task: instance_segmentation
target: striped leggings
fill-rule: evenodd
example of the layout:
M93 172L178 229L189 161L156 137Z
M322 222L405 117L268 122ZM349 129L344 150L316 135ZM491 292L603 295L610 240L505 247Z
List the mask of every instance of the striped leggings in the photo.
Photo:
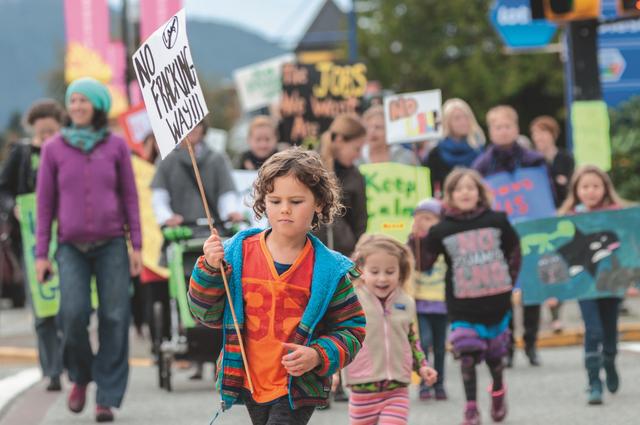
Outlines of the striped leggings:
M409 414L409 392L407 387L387 391L372 393L351 393L349 403L350 425L407 425Z

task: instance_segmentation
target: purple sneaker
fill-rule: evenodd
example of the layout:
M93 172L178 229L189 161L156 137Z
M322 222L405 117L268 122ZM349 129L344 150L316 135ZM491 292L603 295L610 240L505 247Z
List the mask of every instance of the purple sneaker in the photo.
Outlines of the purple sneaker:
M435 399L438 401L443 401L448 399L447 393L443 387L436 387L435 390Z
M477 407L477 403L474 401L467 401L464 414L464 419L461 425L481 425L481 418L480 413Z
M421 385L419 391L419 398L421 401L425 401L430 400L433 398L433 393L431 387L425 385Z

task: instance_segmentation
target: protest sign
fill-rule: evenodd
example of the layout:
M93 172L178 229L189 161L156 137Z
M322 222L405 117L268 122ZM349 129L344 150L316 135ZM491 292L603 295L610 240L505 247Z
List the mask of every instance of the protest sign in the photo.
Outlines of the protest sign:
M415 272L415 290L413 295L416 300L436 301L445 302L445 278L447 267L443 256L439 256L438 259L429 272Z
M286 54L274 58L237 69L233 72L233 76L243 111L250 112L273 104L279 102L282 90L282 67L285 63L294 62L296 57L291 54Z
M296 145L304 145L309 148L315 148L321 134L328 129L331 123L336 116L343 113L361 113L363 108L362 99L367 87L366 66L360 63L352 64L339 64L331 62L319 62L312 65L308 65L288 63L283 65L282 76L282 96L280 106L281 119L279 129L281 140Z
M151 35L134 54L132 58L133 65L143 96L150 122L154 132L161 156L164 159L206 115L208 111L191 56L187 35L185 13L183 8Z
M606 102L599 100L597 101L577 101L572 103L571 110L571 120L573 135L573 139L574 155L578 166L587 164L596 165L606 171L611 170L611 152L610 129L609 115Z
M19 217L23 251L25 272L27 276L27 281L36 317L41 318L55 316L58 312L60 300L60 294L59 281L54 257L57 247L57 226L55 222L51 230L51 240L49 249L50 259L54 268L54 272L49 280L42 284L37 281L35 265L35 254L36 240L35 236L36 214L36 195L33 193L17 196L16 203L19 213ZM91 281L91 299L93 308L97 308L98 302L95 280Z
M388 235L405 244L411 230L412 214L419 201L432 195L431 194L429 171L426 167L416 167L395 163L362 164L359 168L365 179L366 188L368 220L367 233L379 233Z
M431 90L388 96L384 97L385 125L388 144L423 141L429 139L440 139L442 134L441 90Z
M138 154L142 154L142 145L144 141L144 138L152 132L151 126L144 104L140 103L119 116L118 120L120 125L124 132L129 147Z
M491 190L493 195L493 209L506 212L511 222L555 216L555 209L547 172L545 166L527 168L517 168L513 173L503 172L492 175L484 179Z
M563 217L555 217L518 223L514 226L520 236L523 261L518 281L523 293L523 302L527 305L539 305L551 296L561 300L578 299L589 299L622 295L629 285L640 282L640 235L637 230L640 223L640 207L628 209L603 211Z

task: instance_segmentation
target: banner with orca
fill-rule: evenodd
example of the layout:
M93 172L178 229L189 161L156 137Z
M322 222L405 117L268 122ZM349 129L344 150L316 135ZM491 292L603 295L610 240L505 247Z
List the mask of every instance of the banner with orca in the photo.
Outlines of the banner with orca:
M522 266L518 280L518 285L522 290L524 305L537 305L552 297L562 300L579 299L590 299L624 295L626 289L631 285L637 285L640 281L640 207L594 212L570 216L541 219L517 223L514 227L520 236L523 259Z

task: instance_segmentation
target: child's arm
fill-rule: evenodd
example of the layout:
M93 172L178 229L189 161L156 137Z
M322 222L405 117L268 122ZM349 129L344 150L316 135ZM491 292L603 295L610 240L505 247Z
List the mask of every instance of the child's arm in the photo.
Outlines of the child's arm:
M417 244L415 235L410 235L408 245L416 260L416 266L419 271L429 271L437 260L442 251L442 246L437 237L435 236L433 231L430 231L426 237L417 238Z
M426 359L426 356L421 346L420 342L419 337L416 331L415 324L411 323L409 330L408 337L412 352L413 364L413 370L417 373L419 373L422 367L427 367L428 363Z
M217 233L213 233L205 243L203 247L204 255L199 257L191 276L188 294L188 301L190 309L196 319L205 325L212 327L221 327L226 299L225 294L224 282L220 269L212 265L219 265L224 257L224 252L221 241ZM231 265L226 265L224 271L228 278L231 274Z
M502 247L509 269L509 274L515 287L517 280L521 265L521 252L519 236L509 222L505 214L502 232Z
M315 372L321 376L330 376L340 369L344 368L353 360L360 349L365 337L365 326L366 322L364 312L359 302L352 284L352 280L358 277L358 273L353 269L342 278L332 298L324 318L329 327L326 334L320 335L309 345L319 353L320 363Z

